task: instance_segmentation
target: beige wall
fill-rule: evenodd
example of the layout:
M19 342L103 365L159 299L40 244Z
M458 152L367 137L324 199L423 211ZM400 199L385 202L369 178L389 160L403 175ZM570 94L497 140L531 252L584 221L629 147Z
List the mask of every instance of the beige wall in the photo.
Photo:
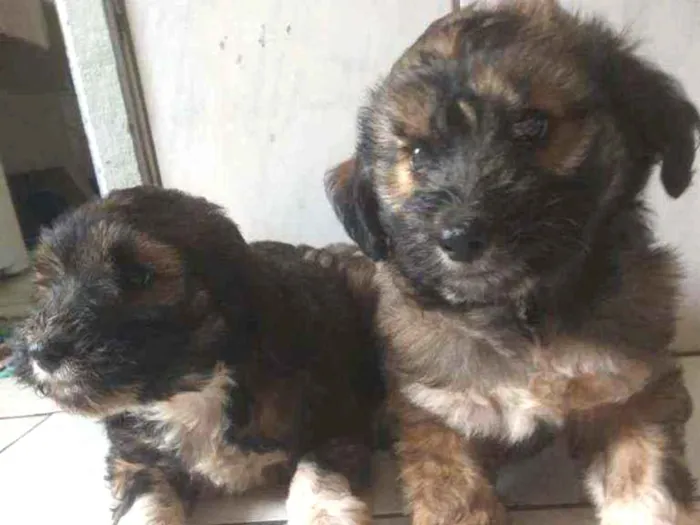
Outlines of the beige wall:
M314 2L271 0L150 0L126 0L127 6L163 183L201 194L225 206L238 222L249 239L268 238L319 243L345 238L326 201L320 181L324 170L353 150L355 113L367 89L429 21L449 10L450 0L318 0ZM660 62L683 81L694 99L700 104L700 21L700 3L696 0L569 0L565 4L599 12L621 27L627 25L644 40L642 51ZM700 218L700 193L696 187L680 200L672 202L663 195L655 179L649 196L657 215L657 228L662 238L679 248L688 272L679 347L694 348L700 332L700 239L693 224Z
M449 11L450 0L411 0L411 10L403 0L331 0L301 1L259 0L126 1L163 184L200 193L227 207L249 238L277 238L318 243L343 237L327 205L320 180L325 168L352 152L356 111L367 89L430 20Z

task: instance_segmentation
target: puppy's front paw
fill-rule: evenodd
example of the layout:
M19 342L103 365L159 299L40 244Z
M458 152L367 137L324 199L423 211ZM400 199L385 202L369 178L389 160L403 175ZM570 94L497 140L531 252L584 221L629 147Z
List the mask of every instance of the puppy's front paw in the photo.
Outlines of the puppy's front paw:
M412 525L505 525L509 523L505 507L494 497L488 497L479 501L474 500L470 502L466 501L461 505L457 506L454 501L441 503L438 499L430 502L414 502Z
M288 525L369 525L371 521L371 514L367 504L352 493L348 480L340 474L323 471L316 465L310 462L302 462L298 467L292 480L286 505L288 518Z
M600 525L622 525L626 524L645 525L697 525L700 521L700 508L694 509L687 509L670 502L663 502L663 496L659 494L660 498L656 502L640 499L611 505L600 512Z
M185 514L182 504L178 501L171 501L167 502L152 494L145 494L138 497L134 502L129 509L119 516L115 516L114 525L185 525Z

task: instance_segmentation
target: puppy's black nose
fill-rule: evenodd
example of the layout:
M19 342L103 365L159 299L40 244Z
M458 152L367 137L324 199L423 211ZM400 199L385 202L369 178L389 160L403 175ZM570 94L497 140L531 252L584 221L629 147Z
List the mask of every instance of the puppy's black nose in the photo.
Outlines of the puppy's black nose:
M473 220L460 225L450 226L443 227L440 233L439 243L444 252L454 261L459 262L470 262L478 258L484 251L488 243L488 235L484 224L481 221Z
M67 342L52 342L45 345L34 343L30 344L28 348L30 357L43 369L47 372L51 373L59 368L64 358L68 353L71 347Z

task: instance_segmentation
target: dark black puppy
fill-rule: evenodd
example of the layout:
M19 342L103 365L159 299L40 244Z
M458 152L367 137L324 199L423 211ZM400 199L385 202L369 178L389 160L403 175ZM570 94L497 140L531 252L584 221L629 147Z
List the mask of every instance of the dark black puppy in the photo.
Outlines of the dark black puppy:
M144 187L115 192L103 201L90 203L58 221L42 238L36 260L37 306L14 342L19 377L69 410L103 418L111 443L107 473L116 502L115 524L183 525L191 501L202 488L237 493L257 485L292 480L288 505L290 523L369 523L368 508L354 493L367 473L373 414L382 394L369 322L372 317L338 274L303 260L304 249L273 242L246 244L235 225L213 204L177 191Z
M656 164L667 192L677 198L689 187L700 119L696 108L673 79L635 55L632 45L601 21L571 15L551 0L506 0L490 7L479 3L436 21L399 59L360 114L357 156L328 175L328 190L338 216L365 253L380 262L376 266L335 248L324 255L343 259L351 274L378 287L377 323L386 344L391 406L400 423L398 446L402 477L415 524L500 525L508 520L490 481L490 468L511 451L542 435L560 432L569 438L572 455L580 460L586 485L603 525L688 525L700 519L691 510L694 485L685 463L683 426L690 414L689 397L668 348L674 332L678 268L672 252L658 246L649 228L641 194Z

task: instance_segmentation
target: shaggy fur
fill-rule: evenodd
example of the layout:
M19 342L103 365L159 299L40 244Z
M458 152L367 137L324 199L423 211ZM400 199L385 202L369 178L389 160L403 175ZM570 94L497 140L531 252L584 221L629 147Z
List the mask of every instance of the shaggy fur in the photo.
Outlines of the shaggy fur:
M35 312L20 329L14 343L20 379L57 401L65 409L103 419L112 446L108 458L108 478L116 501L114 523L148 525L181 525L199 491L237 493L261 484L288 482L300 462L305 472L326 473L310 486L303 473L296 477L306 497L295 499L290 518L294 523L369 523L368 507L353 493L367 481L374 411L383 396L371 327L371 297L364 308L339 274L303 260L306 248L271 242L246 244L235 225L212 203L175 191L144 187L114 192L104 200L90 203L58 221L43 237L36 260L37 304Z
M678 269L673 253L657 245L648 225L641 194L655 165L670 196L679 197L689 185L700 119L694 106L673 79L636 56L631 45L601 21L571 15L552 1L505 1L493 7L472 6L438 20L401 57L361 111L356 156L327 174L327 189L337 214L352 237L377 266L340 246L320 252L311 258L341 262L358 283L369 283L380 292L376 321L386 346L391 407L399 425L398 453L405 492L416 524L498 525L506 521L504 510L492 488L490 469L516 448L535 446L539 436L566 433L602 524L678 525L689 521L694 485L685 463L683 426L690 414L690 399L668 350L674 332Z

